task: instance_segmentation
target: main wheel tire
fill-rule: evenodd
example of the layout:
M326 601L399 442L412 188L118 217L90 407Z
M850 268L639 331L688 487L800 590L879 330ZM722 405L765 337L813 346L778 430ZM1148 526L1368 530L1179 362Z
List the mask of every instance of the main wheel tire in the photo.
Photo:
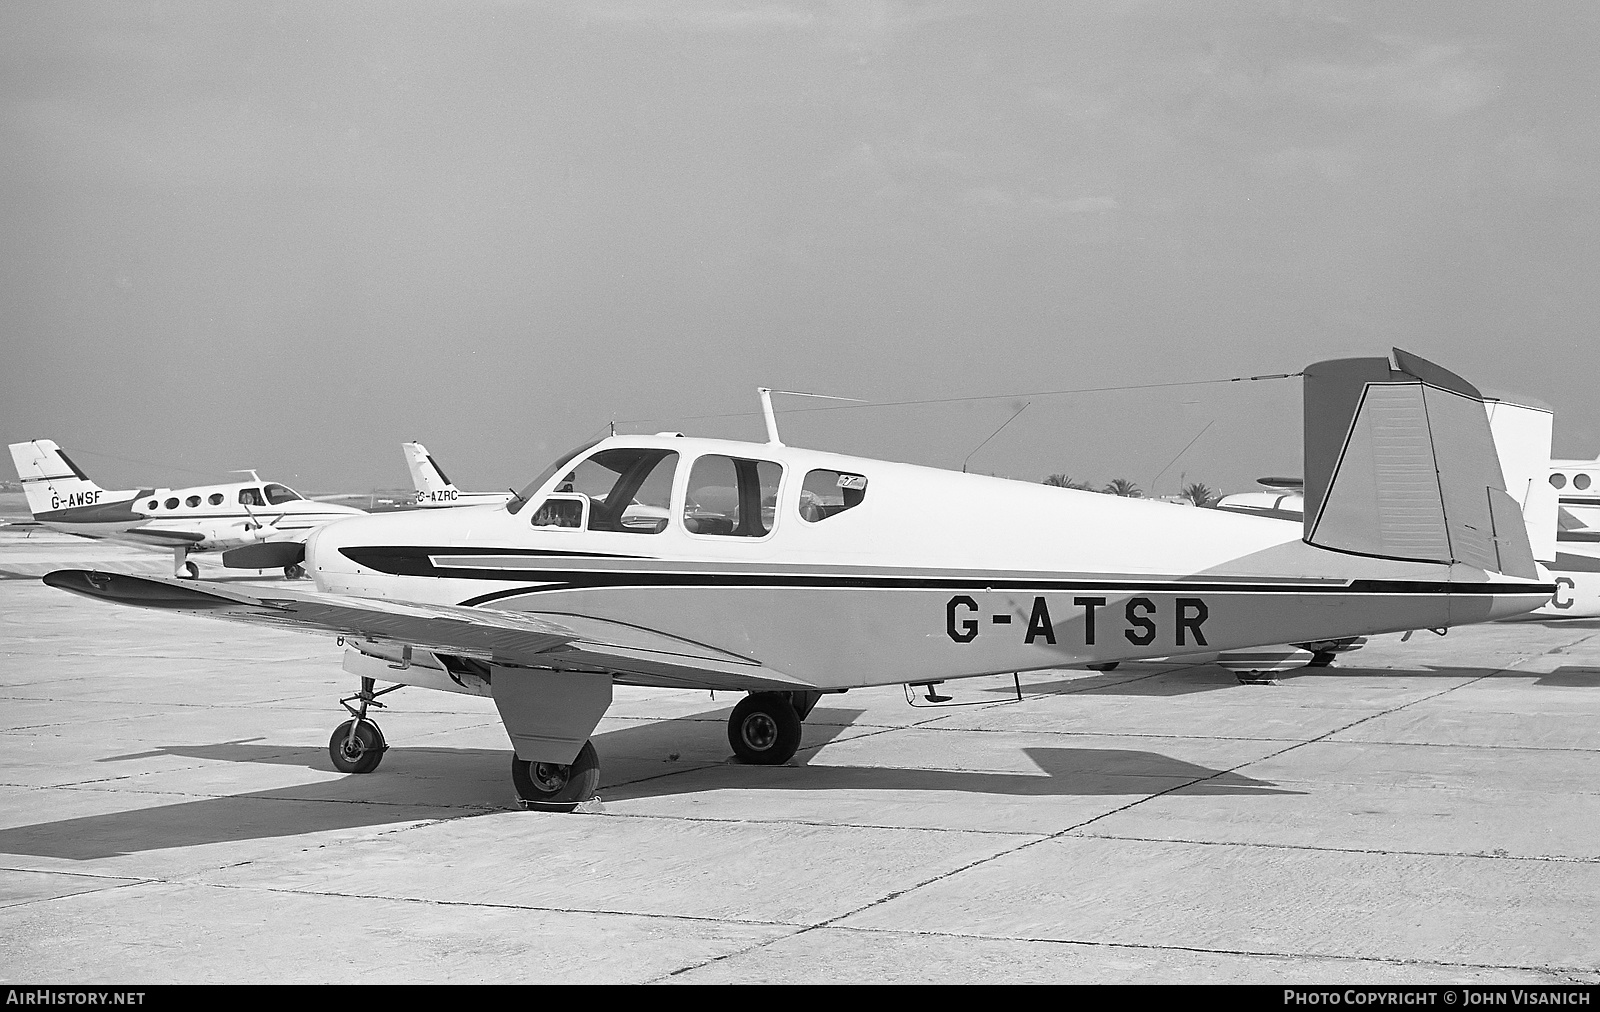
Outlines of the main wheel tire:
M568 810L593 797L599 782L600 766L597 754L591 742L586 742L570 765L525 761L512 754L512 780L518 799L524 807L553 808Z
M378 726L369 720L362 720L356 728L353 740L350 731L356 721L350 719L335 729L329 743L329 753L335 768L341 772L359 774L369 773L377 768L387 747L386 743Z
M186 561L182 567L184 571L190 579L198 579L200 574L197 564L191 561Z
M799 747L802 733L802 723L788 697L775 693L757 693L748 696L735 707L728 723L728 740L736 756L744 763L759 765L780 765L791 759Z
M1328 667L1334 662L1336 655L1333 651L1320 650L1318 651L1313 651L1312 657L1306 666L1315 668Z
M307 574L303 566L297 563L285 567L284 572L285 578L293 580L305 578Z

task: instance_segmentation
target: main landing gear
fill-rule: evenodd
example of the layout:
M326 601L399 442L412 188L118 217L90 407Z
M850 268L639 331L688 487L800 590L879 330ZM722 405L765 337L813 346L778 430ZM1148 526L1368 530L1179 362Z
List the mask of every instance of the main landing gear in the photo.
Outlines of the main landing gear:
M600 767L597 754L591 742L587 740L571 764L523 761L513 753L511 769L514 788L520 803L526 809L569 811L593 797L600 779Z
M193 561L187 559L187 547L178 547L173 549L174 557L174 578L180 578L198 579L200 574L198 567Z
M795 692L762 692L750 694L735 707L729 719L727 732L730 745L740 762L758 765L780 765L792 758L800 745L803 719L809 714L823 693L799 691Z
M383 708L384 704L377 702L377 697L403 687L399 684L374 692L375 679L363 677L361 691L339 701L354 718L339 725L332 734L329 744L329 754L335 768L341 772L359 774L370 773L376 769L388 747L378 725L367 717L368 706ZM351 700L359 700L359 706L352 706Z

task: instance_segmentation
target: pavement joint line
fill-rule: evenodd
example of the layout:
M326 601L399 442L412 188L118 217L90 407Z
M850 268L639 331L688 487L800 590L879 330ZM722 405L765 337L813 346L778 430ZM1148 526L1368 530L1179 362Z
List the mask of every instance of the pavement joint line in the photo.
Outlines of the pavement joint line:
M1064 835L1157 798L1239 771L1255 764L1279 757L1304 746L1320 742L1360 724L1439 697L1508 670L1521 660L1500 669L1420 697L1359 718L1341 727L1293 744L1264 756L1249 760L1227 769L1217 771L1208 776L1199 778L1189 783L1158 792L1087 820L1056 835Z
M673 815L645 812L606 812L596 813L573 813L598 817L732 825L747 825L765 827L806 826L825 829L854 830L875 830L957 835L996 836L1039 836L1038 831L1018 830L991 830L970 828L863 823L859 822L825 822L809 819L789 819L709 816L705 815ZM616 803L637 799L621 798Z
M1323 739L1364 722L1437 697L1508 670L1521 661L1497 670L1389 708L1360 718L1342 727L1291 745L1270 754L1152 794L1037 839L1023 842L1015 846L973 861L963 866L889 893L852 911L806 927L788 938L833 925L843 919L884 904L932 884L1049 841L1062 838L1085 827L1136 806L1185 788L1209 781ZM773 940L751 946L738 952L725 954L672 972L670 977L772 944Z
M932 883L946 879L999 858L1013 854L1051 838L1057 833L1023 842L1015 846L1002 849L993 854L973 860L961 866L893 891L846 912L803 927L782 939L773 939L751 945L744 949L714 957L693 965L680 968L654 980L665 979L766 947L781 941L834 925L840 920L891 901Z
M144 876L120 875L101 872L81 871L70 869L46 869L12 866L0 864L0 872L62 876L79 878L102 879L132 883L148 881L161 881L161 879Z
M1152 837L1107 833L1078 833L1074 838L1196 846L1369 855L1378 856L1409 856L1554 863L1565 864L1600 864L1600 856L1591 857L1564 855L1526 855L1460 851L1431 851L1397 848L1390 849L1286 844L1280 843Z
M210 801L215 800L360 805L379 807L439 809L449 811L458 809L492 811L505 810L474 803L455 805L440 803L427 803L387 801L364 798L339 799L335 798L309 798L266 796L261 792L251 792L247 794L210 794L179 791L127 790L116 793ZM59 785L11 785L35 790L79 790L100 794L110 793L91 787L85 787L77 784ZM296 787L272 788L269 792L292 790L309 785L296 785Z
M333 898L384 901L444 907L521 910L537 912L598 915L602 916L629 917L717 924L733 924L766 927L796 927L796 922L722 916L621 910L605 908L589 908L472 900L456 900L409 896L346 892L336 890L300 889L281 886L251 885L199 881L151 880L160 884L180 885L185 887Z
M1453 748L1498 751L1561 752L1587 753L1600 752L1600 747L1511 745L1463 742L1459 743L1447 742L1411 742L1374 739L1339 739L1325 744L1350 745L1380 745L1388 747L1427 748Z
M1488 963L1427 959L1386 959L1382 957L1310 952L1289 952L1117 941L1055 938L1026 936L843 925L833 925L834 930L876 934L897 934L982 940L1031 942L1051 944L1123 948L1160 951L1175 951L1288 959L1317 959L1345 962L1374 963L1405 967L1417 966L1493 970L1522 970L1555 974L1564 973L1595 974L1595 970L1589 967L1539 966L1511 963Z
M79 896L109 892L116 890L150 884L160 884L160 880L147 879L149 880L126 880L107 885L102 888L48 896L32 897L11 902L0 903L0 910L10 910L35 904L47 903Z

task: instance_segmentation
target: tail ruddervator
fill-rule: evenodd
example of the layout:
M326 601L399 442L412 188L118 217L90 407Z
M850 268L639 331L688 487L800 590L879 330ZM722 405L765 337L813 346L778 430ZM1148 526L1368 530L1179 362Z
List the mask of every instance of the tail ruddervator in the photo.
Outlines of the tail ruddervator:
M1348 359L1315 364L1305 371L1305 544L1324 549L1377 559L1449 565L1450 583L1475 570L1533 581L1540 580L1522 504L1508 492L1483 395L1464 379L1423 359L1396 349L1394 367L1385 359Z
M1394 358L1322 362L1306 370L1306 495L1304 523L1097 494L763 442L619 434L565 454L500 509L419 510L357 518L321 528L305 546L315 592L288 587L270 594L200 582L60 570L45 582L90 597L341 637L347 671L361 678L360 704L329 742L334 766L355 773L375 768L385 746L366 709L379 680L492 696L513 747L512 779L522 802L568 804L583 800L598 779L598 759L588 739L610 704L613 683L749 692L728 719L731 750L745 763L786 763L801 743L801 724L822 695L871 685L930 684L967 677L1304 643L1493 620L1537 609L1555 589L1536 567L1518 501L1507 491L1482 399L1470 384L1426 361L1397 351Z
M423 444L416 442L407 442L402 444L416 494L412 505L422 508L452 507L471 505L504 505L511 497L511 492L462 492L451 482Z

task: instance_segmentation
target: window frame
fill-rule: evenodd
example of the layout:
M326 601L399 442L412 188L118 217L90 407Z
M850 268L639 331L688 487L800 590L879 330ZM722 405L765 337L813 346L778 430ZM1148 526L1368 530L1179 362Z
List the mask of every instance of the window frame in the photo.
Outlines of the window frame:
M585 494L573 492L552 492L542 499L538 508L530 514L528 529L532 531L555 531L589 533L588 523L591 512L592 500ZM579 525L572 527L557 525L536 525L532 523L544 506L553 501L577 502L580 506Z
M695 456L684 471L682 490L675 496L674 511L677 529L687 536L698 539L710 539L718 543L761 543L771 539L782 524L783 506L790 468L783 461L754 457L743 457L728 453L709 451ZM735 492L742 526L746 522L747 510L752 499L755 507L754 516L761 517L761 484L757 476L753 492L748 494L738 466L741 461L755 466L759 476L759 465L764 463L778 467L779 473L775 491L772 522L762 535L704 533L690 530L687 525L689 492L695 469L701 461L713 457L734 461L736 485Z
M864 505L867 491L870 487L870 477L862 472L852 471L841 471L833 467L814 467L806 469L805 476L801 481L800 491L795 498L795 512L801 521L809 527L814 527L834 518ZM820 473L832 474L839 478L848 476L861 479L863 483L860 489L861 498L853 504L847 503L843 504L835 511L813 520L809 519L804 515L801 497L806 494L806 485L812 475ZM836 486L843 492L843 486Z

